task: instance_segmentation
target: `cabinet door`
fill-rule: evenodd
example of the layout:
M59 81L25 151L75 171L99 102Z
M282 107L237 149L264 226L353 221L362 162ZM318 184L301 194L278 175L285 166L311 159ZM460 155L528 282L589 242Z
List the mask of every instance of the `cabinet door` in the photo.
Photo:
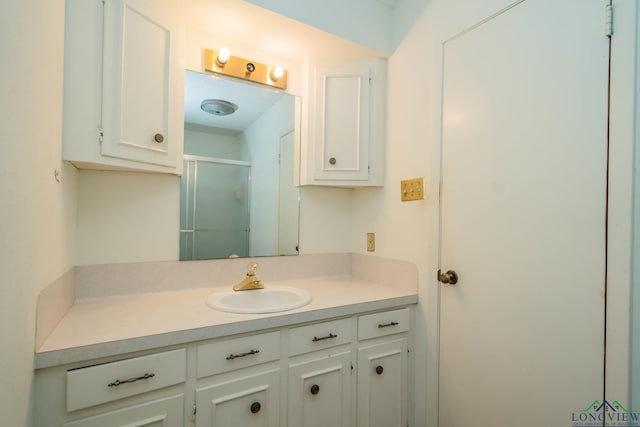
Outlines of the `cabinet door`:
M358 349L358 387L357 410L357 427L406 427L407 413L407 339L404 338Z
M242 377L238 379L201 388L196 390L196 427L235 427L239 426L248 427L279 427L279 368L260 374Z
M351 65L344 64L339 66L323 65L316 70L316 110L315 153L316 161L314 178L320 180L357 180L366 181L368 177L369 157L369 125L370 109L369 88L370 70L368 66L355 64Z
M183 425L183 405L184 395L180 394L174 396L163 398L117 410L110 411L99 415L65 423L62 427L133 427L175 427Z
M347 427L351 425L351 352L345 352L289 366L289 396L288 425L299 427L323 427L327 426L338 427Z
M103 100L102 124L103 130L102 155L175 168L177 164L178 149L182 146L177 124L181 104L178 99L182 82L179 62L176 57L179 46L176 29L170 12L143 0L106 0L104 12Z

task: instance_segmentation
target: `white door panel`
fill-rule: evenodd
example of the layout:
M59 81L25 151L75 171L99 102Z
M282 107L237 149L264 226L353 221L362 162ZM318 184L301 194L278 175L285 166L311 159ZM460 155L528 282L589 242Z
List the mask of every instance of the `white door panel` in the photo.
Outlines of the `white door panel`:
M608 42L603 29L604 3L597 0L526 0L444 43L441 230L441 268L458 272L459 283L441 288L440 337L440 384L439 413L440 427L493 426L570 426L572 412L587 407L594 399L602 400L603 372L607 102L607 72Z

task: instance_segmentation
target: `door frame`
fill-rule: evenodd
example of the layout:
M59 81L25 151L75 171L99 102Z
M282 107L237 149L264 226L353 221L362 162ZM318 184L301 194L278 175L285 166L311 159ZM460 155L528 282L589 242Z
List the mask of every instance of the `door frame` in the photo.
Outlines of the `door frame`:
M614 27L611 43L609 160L608 225L608 243L606 318L606 357L605 398L610 401L630 402L631 372L631 314L633 257L633 217L634 145L638 144L636 121L640 122L640 115L635 103L634 91L640 82L637 75L639 66L634 59L637 53L636 34L640 9L634 0L613 0ZM637 411L640 407L631 407Z

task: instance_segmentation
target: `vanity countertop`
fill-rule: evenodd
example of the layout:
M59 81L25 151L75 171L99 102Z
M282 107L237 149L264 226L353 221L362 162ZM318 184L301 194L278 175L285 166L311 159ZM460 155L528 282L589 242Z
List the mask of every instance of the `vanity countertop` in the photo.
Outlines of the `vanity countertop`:
M36 351L34 364L36 369L49 367L120 354L151 349L278 327L412 304L418 303L417 290L386 286L349 276L332 277L265 282L265 286L290 286L305 289L312 295L312 301L306 306L285 312L264 314L239 314L222 312L209 308L205 302L208 295L227 288L206 288L98 298L78 299L53 331Z

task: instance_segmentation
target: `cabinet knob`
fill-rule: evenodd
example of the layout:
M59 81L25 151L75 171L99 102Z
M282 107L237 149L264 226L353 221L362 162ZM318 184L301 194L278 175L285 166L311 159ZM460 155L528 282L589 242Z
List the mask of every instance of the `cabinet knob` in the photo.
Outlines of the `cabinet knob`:
M381 375L383 373L384 369L383 367L379 365L375 369L376 374Z
M162 143L164 140L164 138L162 134L158 133L157 132L154 136L154 141L157 143Z
M311 394L313 395L317 395L319 393L320 387L316 384L314 384L310 389Z
M250 409L251 413L255 414L259 412L261 408L261 404L259 402L255 402L251 404Z
M329 160L329 162L331 165L335 165L337 163L337 159L335 157L331 157Z

